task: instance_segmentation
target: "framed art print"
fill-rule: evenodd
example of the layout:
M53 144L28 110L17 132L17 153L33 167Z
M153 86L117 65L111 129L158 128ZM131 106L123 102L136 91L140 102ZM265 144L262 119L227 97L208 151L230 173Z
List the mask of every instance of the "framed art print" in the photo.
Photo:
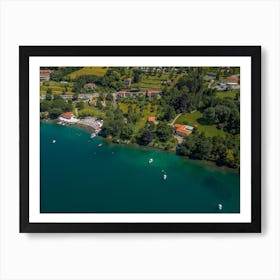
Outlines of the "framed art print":
M20 232L261 232L261 47L257 46L19 46L20 98Z

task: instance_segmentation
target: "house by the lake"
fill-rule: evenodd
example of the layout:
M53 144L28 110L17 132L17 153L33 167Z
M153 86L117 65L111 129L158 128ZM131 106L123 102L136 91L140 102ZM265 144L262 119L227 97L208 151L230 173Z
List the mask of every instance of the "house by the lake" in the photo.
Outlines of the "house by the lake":
M176 124L174 125L175 129L177 135L183 137L187 136L191 134L193 129L194 129L194 127L186 125L180 124Z
M74 115L72 112L66 112L64 113L59 116L59 120L63 123L69 123L69 124L78 122L78 120Z

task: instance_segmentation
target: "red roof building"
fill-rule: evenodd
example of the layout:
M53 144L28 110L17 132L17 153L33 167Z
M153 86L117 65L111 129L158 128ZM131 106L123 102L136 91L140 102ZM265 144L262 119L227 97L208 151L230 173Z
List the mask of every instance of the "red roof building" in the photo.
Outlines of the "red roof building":
M52 73L52 70L44 69L45 70L40 70L40 74L48 74Z
M41 70L40 68L40 80L44 80L48 81L50 78L50 74L54 71L47 69L43 69Z
M156 118L155 116L149 116L148 119L149 122L155 122Z
M180 127L176 129L176 133L181 136L187 136L191 134L193 132L190 130L188 130L183 127Z
M187 129L185 125L181 124L176 124L174 125L176 132L176 134L182 137L190 135L192 132L191 130Z
M97 106L97 100L91 100L90 102L89 100L89 105L93 106Z
M62 118L68 119L71 119L73 117L73 113L71 112L66 112L60 115Z
M224 80L226 83L239 83L240 79L238 75L232 75L228 77Z
M94 83L88 83L84 85L84 88L90 89L94 89L96 86L96 84Z

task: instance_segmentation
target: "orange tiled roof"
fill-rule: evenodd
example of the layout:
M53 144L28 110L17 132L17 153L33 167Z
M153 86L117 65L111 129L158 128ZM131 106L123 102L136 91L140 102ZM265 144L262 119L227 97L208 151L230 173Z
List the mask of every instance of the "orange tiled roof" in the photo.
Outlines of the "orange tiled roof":
M46 70L40 70L40 74L48 74L52 73L52 70L44 69Z
M225 79L227 82L239 82L239 77L236 75L232 75L228 77Z
M94 83L89 83L85 84L85 87L96 87L96 84Z
M185 126L182 124L174 124L175 129L176 128L183 127Z
M185 135L189 135L193 132L190 130L188 130L183 127L178 127L176 130L177 133L180 133Z
M156 117L154 116L150 116L148 119L149 122L154 122L156 119Z
M90 102L91 105L96 105L97 103L97 101L95 100L93 100L91 101Z
M70 118L74 115L73 114L72 112L66 112L62 114L61 113L61 117L68 119L72 119Z

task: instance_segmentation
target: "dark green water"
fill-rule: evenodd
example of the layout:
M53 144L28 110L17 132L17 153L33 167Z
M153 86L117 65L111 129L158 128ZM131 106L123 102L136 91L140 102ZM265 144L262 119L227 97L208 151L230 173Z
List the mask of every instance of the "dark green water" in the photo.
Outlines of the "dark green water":
M151 212L212 213L216 212L235 213L240 211L240 198L239 175L204 166L193 161L160 151L117 145L110 145L98 137L90 139L89 134L77 128L60 126L55 124L41 123L40 133L41 137L41 213L104 212L108 213L119 212ZM162 169L167 173L167 181L162 179ZM217 205L223 203L223 210L219 211ZM149 158L154 158L153 164L148 163ZM98 143L103 143L103 147L98 147ZM54 138L56 143L51 143Z

